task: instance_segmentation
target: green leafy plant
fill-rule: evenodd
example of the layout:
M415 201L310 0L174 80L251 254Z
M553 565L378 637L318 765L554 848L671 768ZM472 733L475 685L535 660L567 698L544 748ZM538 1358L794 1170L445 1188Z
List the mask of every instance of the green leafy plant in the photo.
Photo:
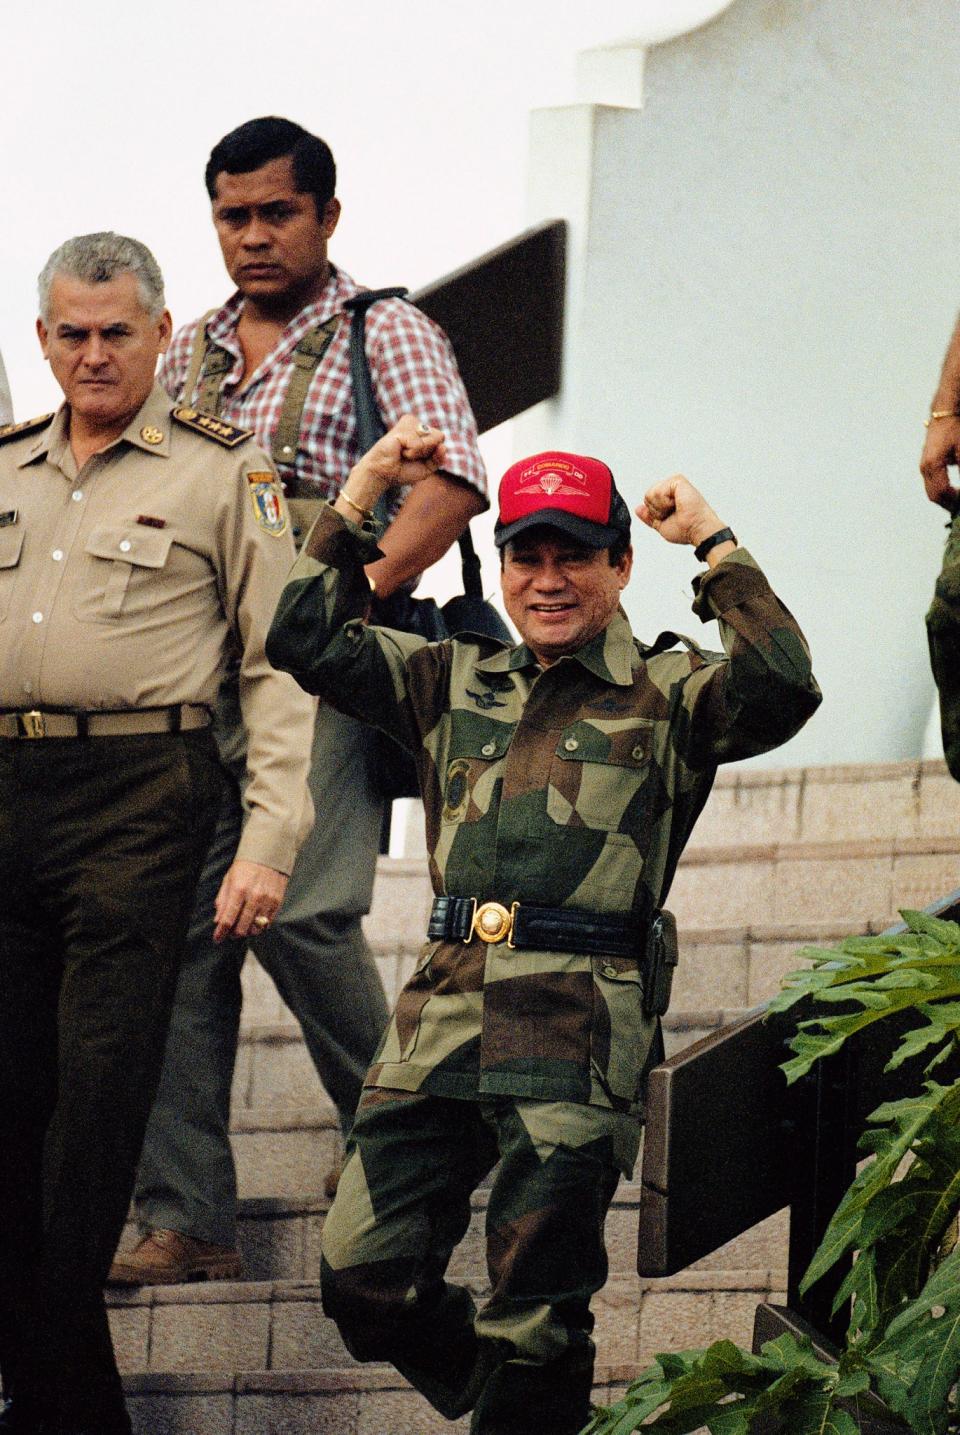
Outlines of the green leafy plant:
M642 1428L677 1434L706 1428L714 1435L745 1435L760 1429L792 1435L854 1435L861 1408L878 1396L916 1435L941 1435L960 1430L960 1251L956 1219L960 1210L960 1082L943 1084L936 1074L960 1042L960 925L904 910L905 932L847 939L834 949L806 948L800 954L812 965L789 976L770 1013L790 1012L802 1000L804 1014L788 1044L794 1054L782 1067L791 1083L867 1026L906 1014L907 1027L895 1042L888 1070L915 1056L927 1055L919 1091L903 1099L884 1103L871 1113L859 1146L867 1159L841 1201L800 1286L804 1293L850 1251L856 1255L835 1299L834 1313L851 1301L851 1320L837 1364L822 1360L809 1343L787 1334L764 1345L757 1357L724 1340L702 1350L660 1355L616 1404L597 1410L583 1435L628 1435Z

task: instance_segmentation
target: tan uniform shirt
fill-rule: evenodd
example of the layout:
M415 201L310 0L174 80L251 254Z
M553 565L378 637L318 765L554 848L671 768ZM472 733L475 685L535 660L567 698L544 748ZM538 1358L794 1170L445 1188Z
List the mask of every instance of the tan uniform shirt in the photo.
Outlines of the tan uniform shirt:
M69 444L65 406L46 428L0 442L0 709L67 707L86 711L134 709L188 703L214 704L228 657L240 655L240 700L248 738L246 802L249 812L237 855L288 873L311 820L306 783L315 705L287 675L276 672L266 660L262 642L294 554L290 527L269 461L247 438L231 447L172 418L175 406L157 385L121 437L78 469Z

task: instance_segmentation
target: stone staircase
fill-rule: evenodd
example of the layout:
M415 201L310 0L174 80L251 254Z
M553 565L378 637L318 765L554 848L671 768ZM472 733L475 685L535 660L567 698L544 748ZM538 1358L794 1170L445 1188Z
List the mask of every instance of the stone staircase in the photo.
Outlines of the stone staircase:
M319 1238L327 1205L320 1193L325 1172L338 1151L334 1115L303 1048L298 1029L262 970L251 962L245 971L244 1024L234 1092L234 1141L241 1188L240 1237L246 1280L110 1293L111 1322L138 1435L420 1435L467 1430L469 1421L445 1422L388 1367L355 1365L319 1306ZM681 959L666 1027L668 1051L678 1050L772 995L803 944L827 945L852 932L882 931L902 906L922 906L960 885L960 790L939 762L722 773L677 875L670 901L681 928ZM610 1280L596 1299L597 1402L615 1400L640 1366L657 1351L698 1346L724 1335L749 1344L756 1304L785 1298L787 1220L782 1212L683 1273L663 1280L640 1280L635 1273L637 1187L622 1182L608 1221ZM382 859L369 931L389 998L395 996L414 959L430 897L424 863L416 859ZM456 1254L450 1273L484 1295L483 1233L486 1192L477 1192L471 1229Z

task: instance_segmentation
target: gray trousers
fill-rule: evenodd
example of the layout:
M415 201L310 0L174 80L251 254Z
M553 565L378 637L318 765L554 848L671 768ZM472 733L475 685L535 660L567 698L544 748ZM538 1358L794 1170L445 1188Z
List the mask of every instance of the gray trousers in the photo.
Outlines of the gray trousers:
M315 729L310 781L316 816L313 831L299 854L281 910L268 931L250 940L213 944L213 900L238 844L242 815L238 786L231 784L204 868L179 979L160 1086L146 1133L134 1198L141 1229L172 1229L205 1241L232 1246L236 1238L236 1174L229 1139L230 1094L237 1047L241 1001L240 970L249 945L299 1022L314 1065L337 1110L344 1133L350 1129L363 1078L389 1016L380 978L361 928L360 916L370 908L382 809L371 787L367 754L370 730L322 705ZM236 766L228 716L226 733L221 733L221 750L230 767Z

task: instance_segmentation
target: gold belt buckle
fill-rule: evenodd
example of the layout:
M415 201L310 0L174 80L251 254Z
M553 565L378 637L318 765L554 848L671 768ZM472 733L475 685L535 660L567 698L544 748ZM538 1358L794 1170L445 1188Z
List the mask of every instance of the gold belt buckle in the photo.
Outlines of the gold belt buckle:
M17 714L17 728L20 736L29 739L37 739L46 737L45 719L41 711L34 710Z
M513 902L509 910L502 904L494 901L489 901L475 907L474 915L470 931L470 936L476 935L482 942L489 944L502 942L506 938L508 947L514 948L513 931L515 915L519 903Z

